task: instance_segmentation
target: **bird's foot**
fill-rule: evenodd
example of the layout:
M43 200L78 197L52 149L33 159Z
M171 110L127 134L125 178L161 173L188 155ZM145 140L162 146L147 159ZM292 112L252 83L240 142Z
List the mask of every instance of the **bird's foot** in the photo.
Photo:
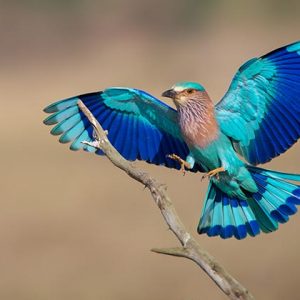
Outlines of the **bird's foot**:
M169 154L171 155L167 155L167 157L176 161L180 164L181 168L180 169L183 174L184 176L186 172L185 168L190 169L191 169L191 168L190 164L177 155L175 154Z
M202 180L208 177L210 178L214 176L216 176L217 179L219 179L219 173L221 172L225 172L225 171L224 167L220 167L218 168L217 168L208 172L204 175L202 176Z

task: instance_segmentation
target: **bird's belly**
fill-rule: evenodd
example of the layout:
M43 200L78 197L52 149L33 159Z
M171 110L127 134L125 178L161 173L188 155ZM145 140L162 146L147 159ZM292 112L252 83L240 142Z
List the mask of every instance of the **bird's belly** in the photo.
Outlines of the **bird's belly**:
M216 148L217 147L211 147L201 148L197 146L193 146L192 149L190 149L193 156L196 162L200 164L208 171L221 167L221 162L218 156L218 152Z
M250 192L257 192L257 186L248 170L245 165L238 157L230 144L230 147L221 147L224 146L217 143L209 146L205 148L195 147L191 150L193 156L196 162L202 165L207 172L221 167L225 168L225 172L221 172L216 176L212 177L212 182L222 191L228 195L232 197L237 197L240 199L246 199L246 196L241 188Z
M202 165L208 171L213 170L217 168L222 167L230 174L234 175L244 163L241 161L234 150L230 141L225 135L221 134L218 139L212 142L205 147L193 146L190 149L195 161Z

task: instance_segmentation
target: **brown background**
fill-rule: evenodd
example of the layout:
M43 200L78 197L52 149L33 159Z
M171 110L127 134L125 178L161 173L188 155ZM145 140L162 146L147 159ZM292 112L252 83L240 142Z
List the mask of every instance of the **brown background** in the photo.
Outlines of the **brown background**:
M1 115L0 119L1 153L0 259L0 299L18 300L31 299L80 300L113 299L226 299L205 274L189 261L153 254L148 250L153 247L174 246L177 242L167 229L148 192L109 164L106 159L82 152L72 152L49 134L49 128L42 124L45 114L41 111L50 102L74 95L116 85L135 87L147 90L157 96L178 80L201 81L216 102L224 94L235 71L245 60L300 39L300 1L155 1L77 1L15 0L0 2L0 59ZM260 299L299 299L299 282L300 218L299 214L277 232L240 241L197 236L199 243L210 252ZM189 174L183 178L177 171L139 164L169 186L169 190L178 211L190 231L195 233L207 181L200 182L200 175ZM270 164L269 168L299 173L299 145Z

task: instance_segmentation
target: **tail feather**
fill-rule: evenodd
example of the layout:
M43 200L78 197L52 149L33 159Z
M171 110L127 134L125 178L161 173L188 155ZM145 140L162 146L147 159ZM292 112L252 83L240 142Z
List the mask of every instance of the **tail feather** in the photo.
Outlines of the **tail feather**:
M246 229L245 224L247 220L244 219L244 215L238 204L238 203L237 199L231 199L230 204L234 221L234 228L233 232L235 237L239 239L246 237L247 233Z
M248 165L248 170L249 170L254 173L259 174L265 175L270 177L273 178L277 179L281 181L287 180L296 181L300 181L300 174L297 174L285 173L277 171L269 170L257 167L249 166Z
M262 231L266 233L272 232L278 229L279 223L286 223L289 219L289 217L297 212L297 207L300 203L300 186L291 183L286 180L300 181L300 175L277 172L249 166L247 167L258 188L258 192L251 194L249 192L247 200L242 200L228 196L210 182L208 191L198 227L198 233L205 233L209 236L220 236L225 239L233 236L238 239L244 239L247 235L254 236L258 235Z
M285 205L285 197L282 199L278 199L276 195L270 192L269 186L263 186L263 184L260 179L255 176L256 177L254 177L258 186L259 194L256 194L252 196L260 203L261 210L262 208L266 213L266 215L270 221L274 220L280 222L280 223L284 223L288 220L288 216L289 214L284 212L283 209L284 204ZM277 193L278 192L282 191L279 189L277 189Z
M209 229L207 234L210 236L215 236L220 234L220 231L222 227L223 216L222 211L222 204L220 200L220 195L219 191L217 191L215 200L213 204L214 204L214 206L211 218L214 225L214 226Z
M257 174L254 174L254 178L256 178L258 186L264 188L264 191L262 193L263 197L270 200L270 204L275 206L275 209L280 212L287 215L291 215L296 213L297 209L293 203L288 203L287 200L290 196L289 190L292 192L298 187L285 181L280 180L271 178L272 177L261 176ZM267 184L263 183L267 181Z
M223 197L223 195L220 190L219 192L222 196L223 217L223 225L221 231L221 236L225 238L229 238L233 236L234 234L234 228L235 222L233 213L232 208L229 201L226 197Z
M206 200L203 207L203 210L207 211L207 214L206 214L202 216L202 220L203 228L205 228L205 234L209 230L212 219L212 215L214 210L214 202L218 200L218 196L217 198L216 195L218 190L212 187L212 184L210 180L206 196L205 198Z
M240 200L240 204L243 210L243 212L247 221L246 223L246 227L247 231L250 236L255 236L259 234L260 232L260 228L258 223L252 210L250 209L248 209L248 205L247 201L243 200Z

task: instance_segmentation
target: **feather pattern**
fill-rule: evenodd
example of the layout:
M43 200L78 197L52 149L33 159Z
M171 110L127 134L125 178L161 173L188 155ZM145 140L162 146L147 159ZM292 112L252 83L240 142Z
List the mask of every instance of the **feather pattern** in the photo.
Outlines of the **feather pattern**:
M207 196L204 204L198 229L198 233L206 233L210 236L219 236L225 239L233 236L238 239L244 239L247 235L254 236L258 235L262 231L266 233L272 232L278 229L279 223L286 223L289 219L289 217L297 212L296 205L300 205L300 186L291 183L286 180L292 180L300 182L300 175L281 173L254 167L248 165L248 169L258 187L258 191L252 194L248 194L247 200L242 200L234 197L230 197L221 191L212 183L210 184ZM218 207L218 203L222 203L222 211Z
M294 144L300 138L300 118L298 117L300 112L300 41L291 45L280 48L259 58L252 59L245 63L239 70L235 76L228 91L221 101L216 106L216 116L222 131L234 141L236 150L249 162L252 164L264 163L279 155L284 152Z
M82 149L102 155L102 151L81 143L93 140L93 127L77 106L78 99L83 101L104 129L108 130L108 138L118 151L128 160L141 160L151 163L179 169L180 165L177 161L166 157L170 154L175 154L192 166L191 171L210 171L211 176L198 227L198 233L205 233L209 236L219 236L225 239L233 237L243 239L248 236L255 236L262 232L275 232L281 223L286 223L297 210L300 200L300 175L277 172L251 166L269 161L289 149L300 138L300 41L271 52L259 58L253 58L240 67L223 99L215 107L202 85L194 82L179 82L162 95L171 98L177 107L177 111L144 91L128 88L109 88L101 92L92 93L70 98L53 103L44 110L51 115L43 122L48 125L54 125L50 133L59 137L60 143L70 143L70 149L77 150ZM243 156L249 165L242 161L238 154Z
M195 93L194 97L189 99L184 105L178 107L179 115L180 115L179 122L180 127L184 137L188 144L192 145L196 145L202 148L204 148L218 137L219 129L214 116L214 108L213 103L206 92L204 91L202 92Z
M101 155L102 151L97 151L92 147L81 144L84 140L89 141L93 140L93 129L90 123L77 106L78 100L82 100L106 131L108 129L108 137L111 142L124 157L129 160L143 160L153 164L162 165L172 168L179 169L180 165L166 156L173 153L185 159L189 152L188 148L182 137L177 122L177 112L173 109L152 96L140 90L124 88L110 88L102 92L91 93L59 101L45 108L45 112L52 114L43 122L48 125L56 125L50 132L54 135L60 135L59 141L62 143L67 143L71 142L70 149L75 150L83 149L89 152L95 152ZM202 171L201 167L198 164L192 171Z

